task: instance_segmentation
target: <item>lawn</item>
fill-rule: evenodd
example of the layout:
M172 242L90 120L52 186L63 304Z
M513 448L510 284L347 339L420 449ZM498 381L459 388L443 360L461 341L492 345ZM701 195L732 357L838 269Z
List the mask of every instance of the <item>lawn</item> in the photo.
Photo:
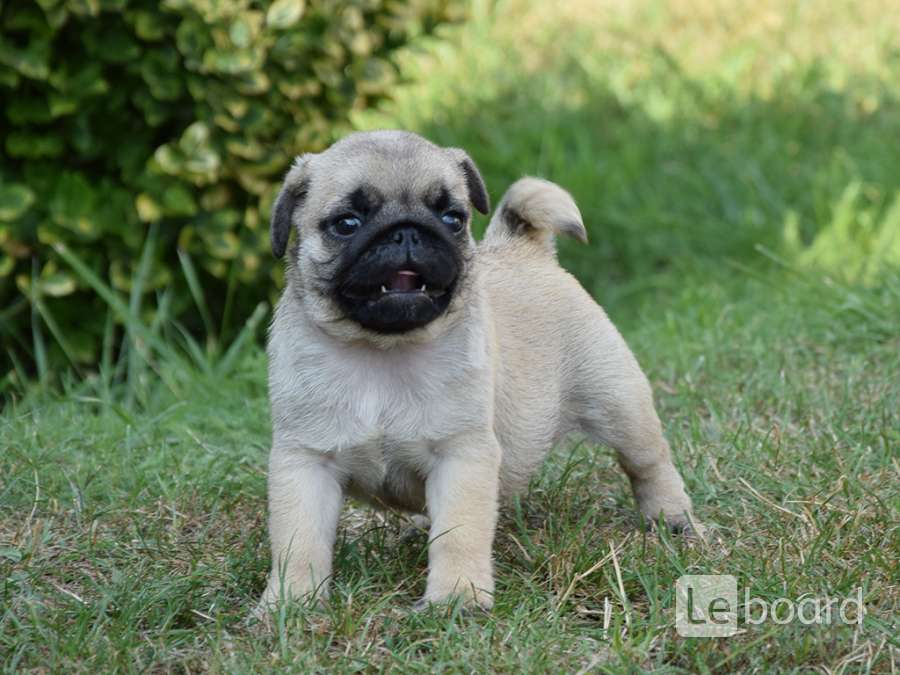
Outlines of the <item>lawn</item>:
M711 529L706 543L641 530L627 483L608 450L574 443L558 449L522 498L504 509L496 540L497 603L491 615L461 613L457 608L410 610L425 584L426 541L409 535L407 517L347 504L338 540L332 596L326 608L297 606L278 614L270 631L246 620L268 572L264 470L270 433L258 315L236 343L217 350L183 335L162 311L153 324L131 323L132 348L91 373L59 374L58 385L25 387L10 398L0 416L0 651L6 671L68 672L151 671L300 672L334 670L572 672L895 672L900 658L897 617L900 594L900 452L900 99L900 11L890 0L828 3L784 2L562 2L514 1L474 4L472 21L406 57L410 81L384 109L359 113L357 127L402 126L469 150L482 169L494 200L521 173L541 174L569 188L581 205L592 241L588 247L563 241L559 258L608 310L651 378L664 425L700 517ZM860 625L745 624L730 638L684 638L675 633L675 581L683 574L729 574L758 599L862 596L866 611ZM111 311L129 301L109 296Z

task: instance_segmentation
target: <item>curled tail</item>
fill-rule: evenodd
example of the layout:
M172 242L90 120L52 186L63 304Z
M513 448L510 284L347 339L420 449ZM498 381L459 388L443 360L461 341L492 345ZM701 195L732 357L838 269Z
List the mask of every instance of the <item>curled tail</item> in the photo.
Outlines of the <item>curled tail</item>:
M571 195L561 187L549 181L532 177L525 177L515 182L504 195L491 220L485 234L484 241L490 243L498 243L504 240L519 239L532 242L541 249L554 254L554 234L565 234L587 244L587 236L580 211Z

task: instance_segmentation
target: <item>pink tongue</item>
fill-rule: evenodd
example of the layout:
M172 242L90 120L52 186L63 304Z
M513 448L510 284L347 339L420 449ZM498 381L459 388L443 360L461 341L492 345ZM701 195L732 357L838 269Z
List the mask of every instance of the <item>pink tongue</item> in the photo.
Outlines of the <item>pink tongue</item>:
M400 270L392 275L390 282L390 290L397 291L403 291L405 292L414 290L422 286L418 282L419 276L415 272L407 270Z

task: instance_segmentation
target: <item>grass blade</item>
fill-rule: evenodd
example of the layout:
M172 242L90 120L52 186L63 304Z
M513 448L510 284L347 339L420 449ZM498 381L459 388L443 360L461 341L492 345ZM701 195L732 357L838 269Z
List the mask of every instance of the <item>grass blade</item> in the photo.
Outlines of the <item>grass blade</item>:
M218 374L226 374L232 367L234 362L241 353L246 343L253 338L260 323L267 312L269 305L265 302L260 302L245 323L242 329L225 354L222 360L218 365L217 370Z
M133 405L142 364L145 357L141 354L139 347L139 339L134 331L134 327L141 322L139 318L142 300L144 292L150 272L157 233L157 226L154 222L149 228L142 251L137 271L133 277L130 292L128 311L130 319L127 325L126 335L128 354L128 364L126 378L126 396L125 407L130 409Z
M39 382L45 383L48 375L48 362L44 338L40 328L41 319L37 307L38 284L37 259L33 258L31 285L30 291L32 339L35 362L37 369Z
M88 284L107 304L113 311L119 320L123 322L130 330L154 348L160 355L174 363L180 362L181 358L174 350L155 334L131 315L129 308L113 289L105 283L73 252L64 244L55 244L55 249L60 256L84 282Z
M103 394L106 399L110 398L110 391L114 376L113 349L115 330L115 322L113 313L108 311L106 317L104 324L104 331L99 368L100 378L103 390Z
M83 373L80 368L77 360L65 337L63 332L42 300L36 292L33 301L34 306L53 337L79 377L83 377Z
M216 344L216 335L214 327L195 267L188 253L179 248L177 252L181 266L191 294L195 304L199 312L207 334L207 343Z

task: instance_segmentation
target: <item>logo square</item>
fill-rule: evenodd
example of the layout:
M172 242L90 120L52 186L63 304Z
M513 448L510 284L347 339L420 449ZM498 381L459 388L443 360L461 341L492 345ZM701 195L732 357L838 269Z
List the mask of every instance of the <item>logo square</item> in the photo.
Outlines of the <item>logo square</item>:
M738 598L736 577L729 575L684 575L676 581L676 632L683 637L728 637L738 633L737 620Z

